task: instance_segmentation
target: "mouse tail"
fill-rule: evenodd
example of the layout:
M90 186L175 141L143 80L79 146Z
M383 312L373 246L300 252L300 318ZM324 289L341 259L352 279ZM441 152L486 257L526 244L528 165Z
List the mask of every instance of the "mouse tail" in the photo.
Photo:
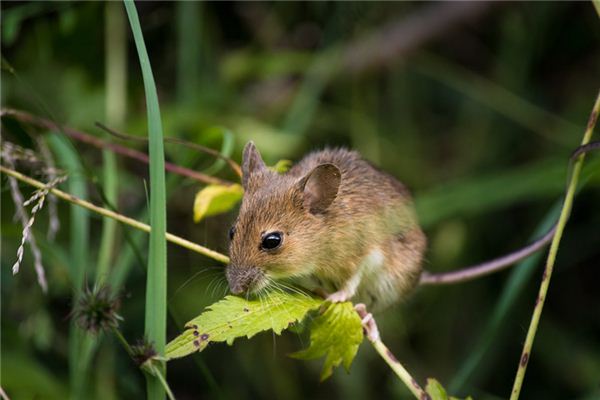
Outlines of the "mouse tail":
M442 273L432 273L425 271L421 274L419 285L443 285L469 281L504 269L528 257L548 245L553 238L557 225L555 224L544 236L524 247L508 254L491 260L454 271Z

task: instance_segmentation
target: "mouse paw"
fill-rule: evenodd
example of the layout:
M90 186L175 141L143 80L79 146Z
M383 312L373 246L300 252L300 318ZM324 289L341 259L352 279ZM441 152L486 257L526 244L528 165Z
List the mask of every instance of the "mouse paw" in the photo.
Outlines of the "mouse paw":
M344 302L349 300L351 296L345 291L344 290L340 290L329 295L326 300L331 302L334 303L339 303Z

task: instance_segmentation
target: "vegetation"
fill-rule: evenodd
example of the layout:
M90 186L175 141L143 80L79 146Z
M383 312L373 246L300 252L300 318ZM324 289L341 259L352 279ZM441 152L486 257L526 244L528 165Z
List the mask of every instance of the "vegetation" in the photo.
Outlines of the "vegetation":
M447 399L447 393L479 399L514 398L597 398L600 361L598 293L600 158L571 152L591 140L598 111L599 21L592 3L160 3L126 2L122 3L2 2L2 264L1 389L11 398L353 398L406 398L426 392L434 399ZM247 141L253 139L272 168L283 171L310 150L328 145L352 147L412 188L420 220L429 238L426 270L447 271L501 255L542 235L561 217L548 257L543 250L508 271L467 283L421 287L409 301L375 316L381 337L370 327L364 341L359 318L349 303L330 306L282 286L265 298L247 299L229 296L222 269L227 260L227 233L243 190L238 186L240 150Z

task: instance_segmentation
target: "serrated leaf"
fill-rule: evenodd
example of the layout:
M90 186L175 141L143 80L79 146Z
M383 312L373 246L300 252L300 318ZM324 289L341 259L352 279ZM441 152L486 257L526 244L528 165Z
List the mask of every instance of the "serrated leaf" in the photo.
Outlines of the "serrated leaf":
M447 392L440 382L433 378L427 378L427 384L425 388L426 393L430 396L431 400L460 400L460 399L452 396L448 396ZM463 400L473 400L471 396L469 396Z
M195 199L193 208L194 214L194 222L199 222L202 218L226 212L230 210L242 199L244 191L241 185L235 184L227 186L223 185L211 184L197 192Z
M282 159L282 160L277 161L276 165L270 166L268 168L277 173L282 174L286 172L291 168L292 164L293 164L291 160Z
M307 349L291 354L291 357L299 359L313 359L325 357L321 378L322 381L331 376L333 369L343 364L344 368L348 371L363 339L363 330L361 320L350 302L331 304L326 310L311 322L310 331L310 344Z
M234 296L227 296L222 300L208 307L206 311L186 324L186 330L179 336L167 344L165 358L170 359L182 357L197 351L201 351L211 342L227 342L230 346L236 338L245 337L250 338L260 332L268 330L272 330L278 334L295 322L302 320L307 312L317 308L322 304L323 300L299 294L274 292L261 299L249 300Z

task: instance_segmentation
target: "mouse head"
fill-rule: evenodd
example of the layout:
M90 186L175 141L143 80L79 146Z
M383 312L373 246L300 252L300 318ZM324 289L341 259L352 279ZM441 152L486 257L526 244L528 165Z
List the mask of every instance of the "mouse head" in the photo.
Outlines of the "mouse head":
M260 291L274 280L298 277L309 275L314 271L327 247L322 237L327 234L327 218L335 206L334 201L338 193L341 177L340 169L332 164L320 164L302 176L291 174L279 174L267 168L254 144L250 142L244 147L242 169L242 183L245 192L237 220L230 230L230 251L231 263L227 266L226 275L231 292L235 294Z

